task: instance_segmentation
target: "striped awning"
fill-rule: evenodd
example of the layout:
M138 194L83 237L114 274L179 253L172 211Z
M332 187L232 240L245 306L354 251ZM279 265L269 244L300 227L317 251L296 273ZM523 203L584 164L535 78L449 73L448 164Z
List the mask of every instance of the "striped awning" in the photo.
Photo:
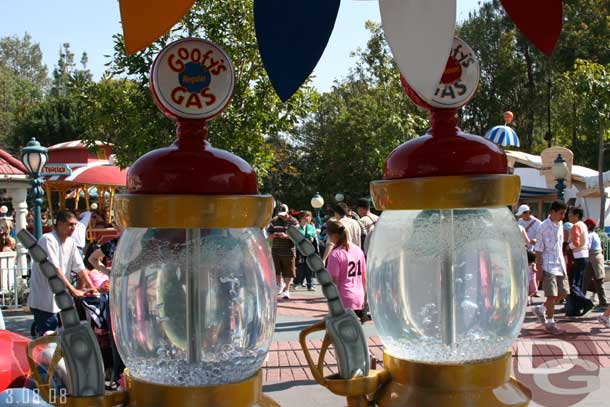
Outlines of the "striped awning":
M126 186L127 169L122 169L119 167L111 164L107 161L96 161L98 162L68 164L72 170L72 175L66 176L56 175L45 177L46 182L62 182L75 184L90 185L109 186L122 187Z
M525 186L521 186L520 199L549 197L550 198L555 197L557 193L557 189L544 188Z
M74 140L70 141L64 142L57 144L48 147L48 150L52 150L73 149L87 149L88 147L80 140ZM111 146L112 144L96 140L95 143L96 146Z
M511 127L504 125L499 125L501 126L496 126L491 129L485 134L485 138L489 139L492 142L501 146L510 146L519 147L520 143L516 132Z

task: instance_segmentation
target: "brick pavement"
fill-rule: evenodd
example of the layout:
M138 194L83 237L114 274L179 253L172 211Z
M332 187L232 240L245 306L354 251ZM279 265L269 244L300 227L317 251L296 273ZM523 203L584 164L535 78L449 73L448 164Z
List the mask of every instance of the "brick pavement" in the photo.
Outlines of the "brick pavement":
M266 361L263 368L265 385L262 390L286 406L310 405L307 403L303 404L302 394L306 391L310 400L315 400L319 407L343 405L343 399L316 385L297 339L300 330L322 318L327 313L326 302L319 291L309 292L299 290L290 294L293 298L289 301L278 299L278 326ZM561 365L561 359L570 357L588 360L600 368L599 374L600 384L598 390L592 392L579 406L594 406L603 405L609 398L607 385L610 381L610 329L602 328L595 320L595 314L582 318L573 319L558 317L558 324L568 332L561 337L555 337L547 334L532 314L528 311L520 336L513 346L513 354L519 369L556 361ZM32 315L21 312L4 311L9 329L27 334ZM368 322L364 327L369 339L369 347L379 362L378 368L382 367L383 348L372 323ZM326 358L324 374L328 375L337 372L337 366L332 347ZM322 341L314 335L308 344L316 361ZM540 406L533 402L531 406ZM562 407L557 404L551 407Z
M596 313L576 319L558 317L558 325L568 332L560 337L547 334L542 325L537 322L535 317L528 311L520 336L513 346L513 357L518 358L519 366L530 358L534 367L544 362L559 361L563 358L575 357L590 360L602 368L610 368L610 329L603 328L595 319ZM313 377L309 369L303 352L297 340L292 341L276 341L272 343L267 360L264 366L264 382L270 384L304 380L311 381ZM293 293L290 301L278 300L278 315L321 319L326 313L326 304L324 299L301 294ZM369 347L382 366L383 348L378 336L370 336ZM325 374L336 373L337 365L331 351L325 361ZM310 340L309 345L315 361L321 345L321 340Z

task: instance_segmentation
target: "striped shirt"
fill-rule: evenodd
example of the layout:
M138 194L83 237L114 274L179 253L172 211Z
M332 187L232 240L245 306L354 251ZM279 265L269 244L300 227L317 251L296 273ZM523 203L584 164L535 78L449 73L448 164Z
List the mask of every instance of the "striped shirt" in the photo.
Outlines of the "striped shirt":
M278 237L273 239L272 244L272 255L282 257L293 257L296 255L294 246L292 242L289 238L282 238ZM293 226L298 227L299 225L297 221L292 217L284 218L277 216L271 220L270 224L267 229L267 231L270 235L274 233L287 233L289 226Z

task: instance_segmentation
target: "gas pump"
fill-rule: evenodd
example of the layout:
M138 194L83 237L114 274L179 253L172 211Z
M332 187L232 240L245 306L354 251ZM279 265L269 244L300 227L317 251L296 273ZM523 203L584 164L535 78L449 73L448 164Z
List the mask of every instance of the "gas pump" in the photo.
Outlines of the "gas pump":
M383 210L369 248L367 290L372 317L384 347L384 370L345 372L329 377L321 375L324 357L329 346L344 341L349 329L338 336L323 322L302 332L301 343L315 379L337 395L347 396L348 406L471 407L527 406L531 397L530 391L511 376L511 345L518 335L525 313L527 291L527 263L515 220L507 206L517 201L520 188L519 177L507 174L507 157L500 148L481 137L462 132L458 127L457 109L467 103L475 93L480 73L478 61L472 49L456 37L441 81L433 97L426 101L412 89L404 78L402 82L407 93L415 103L431 112L431 127L426 134L405 143L394 150L386 160L383 180L372 182L370 188L376 209ZM327 332L317 364L311 358L305 338L311 333L325 328ZM319 269L324 267L309 255L307 264Z
M60 304L66 329L59 336L73 392L55 405L108 407L118 405L154 407L179 406L273 407L279 405L262 394L262 367L271 343L276 316L275 275L269 250L261 229L270 221L273 204L272 196L259 194L256 174L248 162L226 151L213 148L207 140L207 121L221 113L232 98L235 78L232 62L227 54L215 44L205 40L192 38L174 42L161 51L152 66L151 75L152 96L160 109L177 123L177 140L173 145L150 152L137 160L128 172L128 192L116 197L115 216L125 229L113 259L110 302L113 331L117 346L127 368L125 372L126 391L104 394L101 358L90 329L79 322L73 309L73 303L63 286L50 282ZM46 260L33 239L23 240L37 262ZM42 338L32 343L31 348L55 340ZM37 379L39 388L47 394L49 385ZM40 266L51 279L55 274L54 269ZM53 364L62 356L58 352Z

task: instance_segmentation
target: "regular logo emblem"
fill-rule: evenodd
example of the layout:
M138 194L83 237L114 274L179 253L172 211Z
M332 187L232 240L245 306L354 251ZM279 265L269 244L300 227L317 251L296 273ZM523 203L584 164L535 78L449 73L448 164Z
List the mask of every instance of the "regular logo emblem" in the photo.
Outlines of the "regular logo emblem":
M235 78L234 69L231 61L227 54L222 49L212 42L201 39L184 39L173 43L162 50L155 60L151 72L151 87L155 101L166 115L173 118L196 119L211 119L222 111L229 102L233 94Z

